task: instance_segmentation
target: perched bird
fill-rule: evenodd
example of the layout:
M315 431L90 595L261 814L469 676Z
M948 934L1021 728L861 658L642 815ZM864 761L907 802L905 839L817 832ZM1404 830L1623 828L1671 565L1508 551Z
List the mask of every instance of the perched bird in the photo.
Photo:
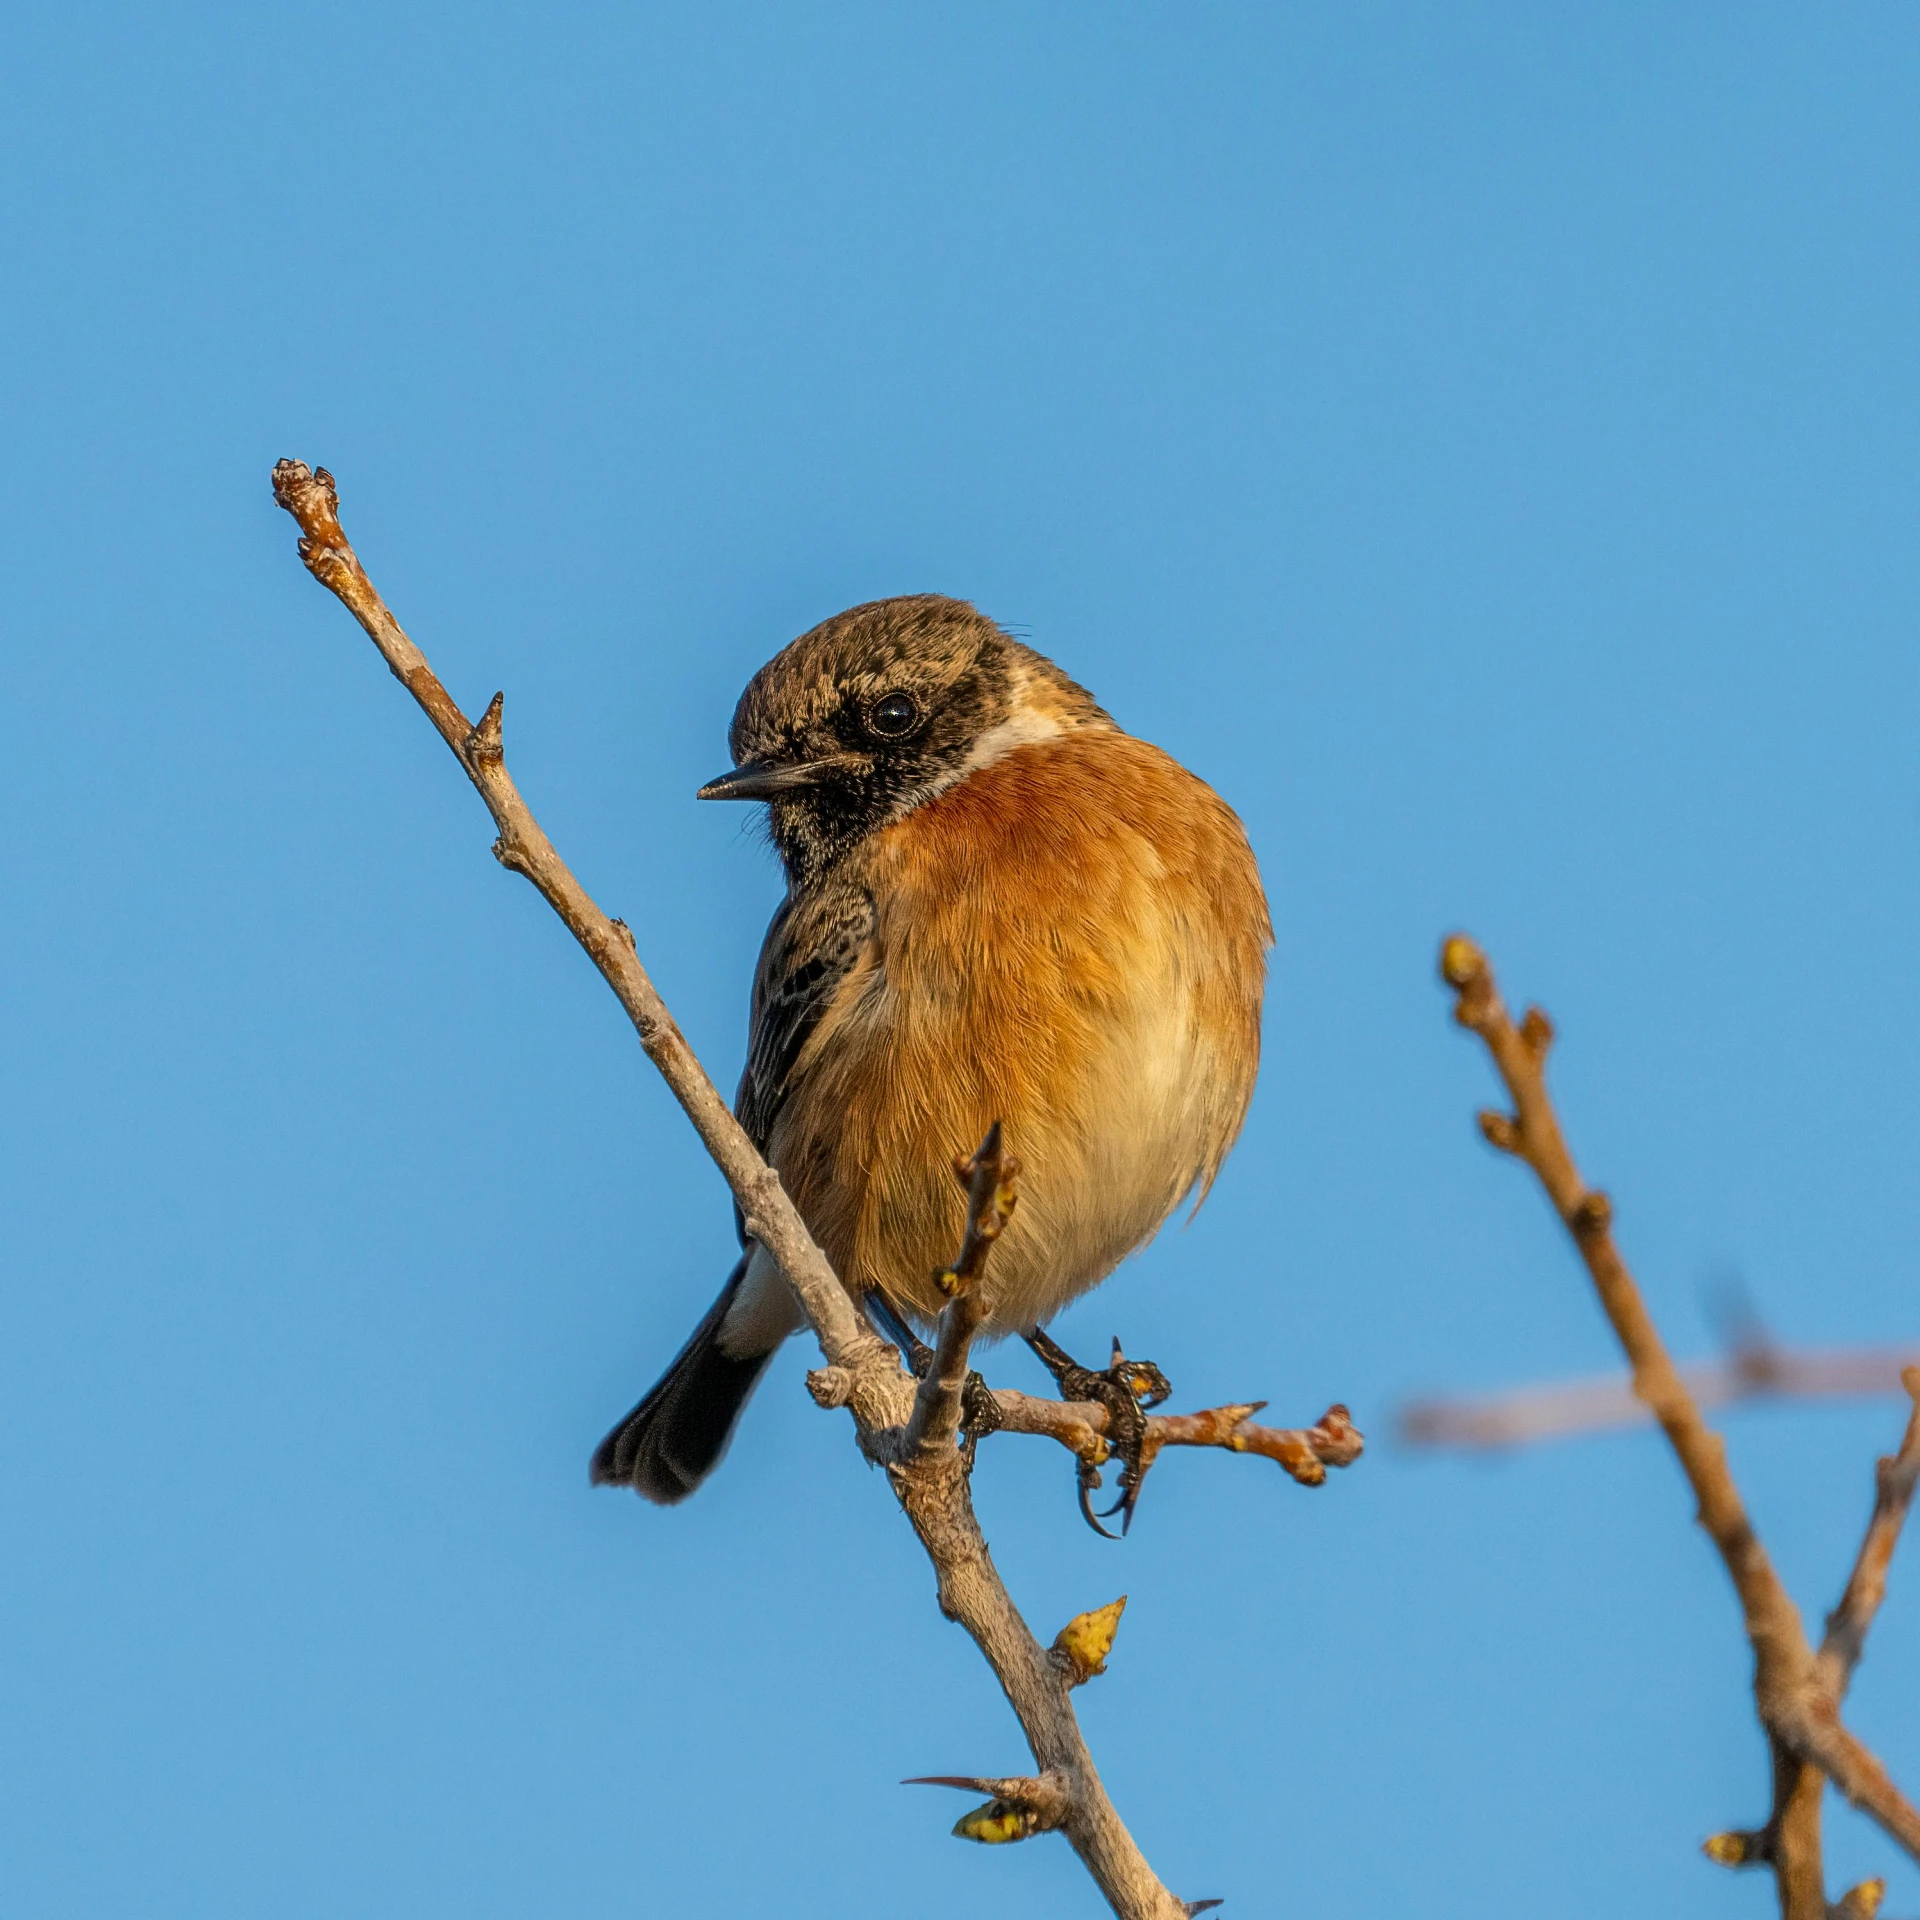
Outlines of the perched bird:
M1030 1333L1150 1239L1186 1195L1209 1186L1240 1130L1256 1076L1269 918L1255 861L1238 818L1211 788L1159 749L1126 733L1061 669L960 600L923 594L855 606L796 639L754 676L729 730L734 769L701 789L701 798L764 801L789 888L766 933L753 990L750 1047L735 1107L856 1302L878 1293L927 1322L943 1304L932 1275L953 1257L965 1220L951 1166L998 1119L1022 1167L1019 1204L989 1263L990 1334ZM764 1249L750 1241L713 1306L656 1386L595 1452L591 1476L666 1504L686 1498L713 1469L767 1360L803 1322L789 1287Z

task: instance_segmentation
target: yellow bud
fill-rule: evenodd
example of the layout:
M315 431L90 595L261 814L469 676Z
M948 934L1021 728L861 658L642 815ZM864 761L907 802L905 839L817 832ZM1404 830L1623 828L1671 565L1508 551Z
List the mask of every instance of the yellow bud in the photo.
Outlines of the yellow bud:
M964 1816L952 1828L953 1835L987 1845L1005 1844L1027 1839L1037 1830L1038 1816L1031 1810L994 1799Z
M1843 1896L1833 1909L1839 1920L1874 1920L1885 1898L1886 1886L1884 1879L1876 1877L1858 1884Z
M1068 1670L1070 1685L1077 1685L1104 1672L1106 1659L1112 1648L1121 1616L1127 1603L1127 1596L1123 1595L1107 1606L1077 1615L1060 1630L1051 1648L1059 1663Z
M1749 1863L1753 1857L1751 1845L1752 1836L1744 1832L1728 1831L1711 1835L1702 1844L1702 1851L1710 1860L1727 1867L1738 1867Z
M1484 971L1485 959L1477 944L1465 935L1455 934L1444 941L1441 953L1441 973L1448 985L1462 990Z

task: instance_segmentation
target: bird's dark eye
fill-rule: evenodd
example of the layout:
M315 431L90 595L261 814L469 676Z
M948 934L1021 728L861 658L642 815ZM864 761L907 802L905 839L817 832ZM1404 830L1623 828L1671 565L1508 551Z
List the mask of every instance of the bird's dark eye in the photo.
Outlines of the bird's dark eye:
M911 733L920 722L921 714L920 707L913 697L903 692L887 694L868 710L865 724L870 733L883 740L898 740Z

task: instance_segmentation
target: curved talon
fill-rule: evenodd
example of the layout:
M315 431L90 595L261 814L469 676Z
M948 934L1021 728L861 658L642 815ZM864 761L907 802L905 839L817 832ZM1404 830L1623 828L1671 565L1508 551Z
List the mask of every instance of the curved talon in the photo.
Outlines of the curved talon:
M1100 1537L1116 1541L1123 1537L1114 1535L1101 1524L1103 1517L1110 1517L1111 1511L1105 1516L1098 1515L1091 1507L1089 1496L1093 1486L1099 1483L1098 1469L1094 1469L1091 1483L1083 1476L1079 1488L1079 1500L1080 1510L1085 1521Z
M1140 1485L1144 1479L1145 1467L1129 1462L1123 1468L1120 1484L1120 1497L1103 1517L1111 1517L1116 1513L1122 1516L1121 1538L1125 1537L1130 1531L1131 1522L1136 1509Z

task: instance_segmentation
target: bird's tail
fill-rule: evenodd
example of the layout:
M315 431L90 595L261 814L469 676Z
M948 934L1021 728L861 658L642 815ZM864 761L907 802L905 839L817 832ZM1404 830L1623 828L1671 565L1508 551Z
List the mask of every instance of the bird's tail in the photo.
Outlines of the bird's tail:
M645 1499L664 1505L682 1501L702 1483L721 1459L739 1416L771 1356L771 1350L737 1356L724 1352L720 1328L746 1277L747 1259L743 1257L708 1313L657 1384L599 1445L590 1464L591 1483L632 1486Z

